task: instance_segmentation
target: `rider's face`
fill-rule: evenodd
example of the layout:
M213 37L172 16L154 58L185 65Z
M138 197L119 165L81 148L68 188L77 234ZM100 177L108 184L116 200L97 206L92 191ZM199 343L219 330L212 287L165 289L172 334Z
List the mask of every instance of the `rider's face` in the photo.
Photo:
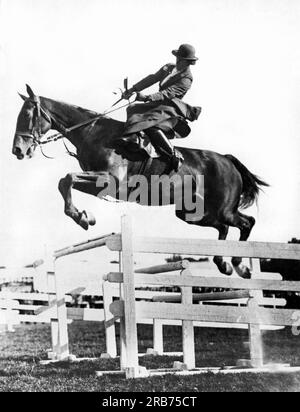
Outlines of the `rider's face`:
M188 61L177 56L176 61L176 65L178 69L182 69L188 66L189 64L189 62Z

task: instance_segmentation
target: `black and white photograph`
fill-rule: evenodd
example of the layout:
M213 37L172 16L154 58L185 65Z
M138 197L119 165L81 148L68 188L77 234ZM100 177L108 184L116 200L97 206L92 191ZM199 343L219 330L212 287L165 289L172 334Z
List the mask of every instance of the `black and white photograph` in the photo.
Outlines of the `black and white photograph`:
M300 392L300 4L299 0L0 0L0 392L96 392L98 407L135 409L139 407L201 407L200 394L211 392Z

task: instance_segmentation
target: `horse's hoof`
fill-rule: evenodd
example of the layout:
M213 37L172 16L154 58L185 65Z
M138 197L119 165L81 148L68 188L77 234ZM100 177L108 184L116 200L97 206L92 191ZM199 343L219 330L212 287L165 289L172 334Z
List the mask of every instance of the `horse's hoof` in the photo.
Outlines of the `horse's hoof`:
M239 266L235 266L234 268L239 277L243 278L244 279L251 279L251 272L249 268L247 266L240 264Z
M78 223L84 230L88 230L89 228L89 222L87 214L84 210L81 214L80 212Z
M83 211L83 212L85 215L87 219L90 226L94 226L96 223L96 219L93 214L89 212Z
M231 265L227 262L223 262L223 264L219 266L219 269L221 273L225 275L230 276L233 274L233 270Z

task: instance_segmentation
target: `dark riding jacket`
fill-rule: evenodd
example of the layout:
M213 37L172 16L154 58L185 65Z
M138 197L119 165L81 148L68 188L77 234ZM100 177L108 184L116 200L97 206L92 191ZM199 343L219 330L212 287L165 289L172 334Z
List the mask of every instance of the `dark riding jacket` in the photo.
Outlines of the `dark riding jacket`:
M186 93L190 88L193 80L192 74L188 66L184 71L172 73L175 68L175 65L170 63L164 66L156 73L148 76L133 86L133 91L141 91L153 85L158 82L160 87L159 92L148 96L151 101L162 101L166 98L171 99L176 97L183 98Z
M193 107L189 105L181 100L191 87L193 79L191 71L189 67L178 72L174 70L176 66L173 64L166 64L156 73L148 76L133 86L131 91L139 92L159 82L159 92L151 94L147 96L147 103L140 103L130 106L127 111L128 115L126 130L128 134L155 126L167 131L174 128L178 122L186 122L186 120L193 121L197 119L201 111L201 107ZM184 128L185 132L179 133L184 137L188 134L190 130L187 124Z

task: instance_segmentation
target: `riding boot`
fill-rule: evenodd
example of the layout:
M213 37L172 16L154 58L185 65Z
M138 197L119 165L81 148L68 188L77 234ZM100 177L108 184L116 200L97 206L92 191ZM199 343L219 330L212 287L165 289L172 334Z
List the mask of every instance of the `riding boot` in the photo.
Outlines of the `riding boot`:
M180 152L175 149L170 143L163 131L157 128L150 128L145 131L151 142L157 151L164 156L165 156L170 160L172 169L173 169L177 172L184 160L184 159Z

